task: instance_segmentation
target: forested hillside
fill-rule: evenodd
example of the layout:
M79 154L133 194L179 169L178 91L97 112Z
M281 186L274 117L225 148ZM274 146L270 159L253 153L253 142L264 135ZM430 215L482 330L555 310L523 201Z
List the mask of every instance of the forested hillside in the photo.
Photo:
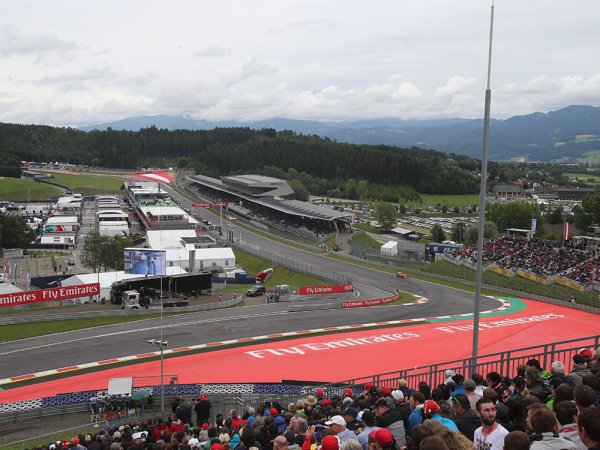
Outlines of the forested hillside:
M252 130L248 128L216 128L212 130L168 130L151 127L136 132L108 130L86 132L73 129L30 125L0 124L0 153L14 154L18 159L45 162L57 161L113 168L134 169L138 167L165 163L192 166L197 172L215 176L243 173L290 172L302 174L309 190L319 195L352 180L359 184L360 180L389 189L385 196L378 195L373 198L391 197L396 201L399 195L408 197L413 190L423 193L470 194L478 192L478 178L471 173L478 169L478 162L467 157L417 149L406 149L393 147L344 144L313 136L305 136L286 131L278 132L272 129Z

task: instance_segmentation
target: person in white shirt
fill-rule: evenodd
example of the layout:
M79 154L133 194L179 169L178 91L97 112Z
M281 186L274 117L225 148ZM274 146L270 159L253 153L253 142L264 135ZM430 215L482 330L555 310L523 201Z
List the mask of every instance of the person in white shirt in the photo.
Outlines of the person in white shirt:
M504 438L509 432L496 421L496 407L493 401L484 397L477 402L477 413L483 425L475 430L473 443L476 450L502 450L504 446Z

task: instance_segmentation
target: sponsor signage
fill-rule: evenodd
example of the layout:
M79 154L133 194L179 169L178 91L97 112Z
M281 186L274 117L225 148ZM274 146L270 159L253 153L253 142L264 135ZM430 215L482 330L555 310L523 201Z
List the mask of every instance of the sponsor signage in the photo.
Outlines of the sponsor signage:
M209 202L207 203L192 203L192 207L202 207L206 208L215 207L226 207L228 206L228 202Z
M586 290L585 286L581 285L581 284L569 279L563 277L557 276L555 278L555 282L559 284L581 292L585 292Z
M341 285L317 286L304 286L300 287L298 291L299 295L306 295L329 294L334 294L352 292L353 290L353 285L350 283Z
M546 285L548 284L546 278L541 277L531 273L525 271L521 269L517 269L517 274L522 277L541 284Z
M350 301L346 302L342 302L342 308L355 308L373 306L389 303L397 300L398 296L393 296L381 299L364 300Z
M499 267L495 265L490 265L490 270L506 277L512 277L513 275L509 270Z
M92 283L73 286L52 288L41 290L29 291L0 295L0 307L17 306L27 304L53 301L90 296L100 295L100 283Z

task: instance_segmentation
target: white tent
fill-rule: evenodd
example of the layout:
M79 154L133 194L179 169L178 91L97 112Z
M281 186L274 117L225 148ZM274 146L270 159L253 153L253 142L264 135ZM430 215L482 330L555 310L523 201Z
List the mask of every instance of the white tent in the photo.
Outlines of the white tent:
M184 270L190 266L189 262L190 258L190 250L194 251L195 257L194 272L204 271L219 267L227 270L236 269L236 261L234 251L229 247L205 248L196 248L195 250L193 245L190 245L186 248L166 249L167 268L174 268L180 267Z
M384 256L394 256L398 255L398 242L394 241L389 241L387 242L381 246L381 255Z

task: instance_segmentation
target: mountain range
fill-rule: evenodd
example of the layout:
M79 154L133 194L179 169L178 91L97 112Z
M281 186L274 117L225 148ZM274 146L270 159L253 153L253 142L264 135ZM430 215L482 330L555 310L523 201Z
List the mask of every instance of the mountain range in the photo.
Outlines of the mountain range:
M279 131L288 130L307 135L316 135L338 141L357 144L386 145L405 147L416 147L466 155L475 158L481 158L483 119L466 119L404 120L395 118L347 121L320 121L277 118L258 121L209 121L174 115L157 115L132 117L112 122L80 127L84 131L112 129L135 131L153 126L168 129L208 130L217 127L247 127L255 129L272 128ZM490 125L490 159L500 161L512 160L529 161L600 162L600 107L581 105L573 105L562 109L545 113L538 112L506 119L492 119Z

